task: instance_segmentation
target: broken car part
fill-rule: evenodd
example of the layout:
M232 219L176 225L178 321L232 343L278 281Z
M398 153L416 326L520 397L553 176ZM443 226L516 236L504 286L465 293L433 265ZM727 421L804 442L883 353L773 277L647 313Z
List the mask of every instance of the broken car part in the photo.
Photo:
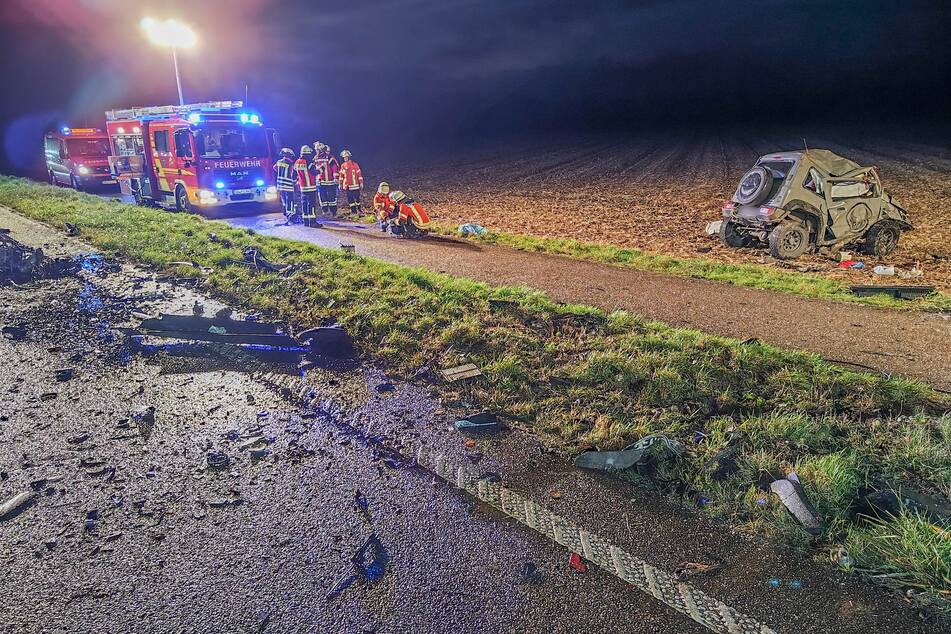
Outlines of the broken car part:
M777 495L790 513L809 534L818 535L822 533L823 528L816 511L809 500L795 472L789 472L785 478L775 480L770 485L771 491Z

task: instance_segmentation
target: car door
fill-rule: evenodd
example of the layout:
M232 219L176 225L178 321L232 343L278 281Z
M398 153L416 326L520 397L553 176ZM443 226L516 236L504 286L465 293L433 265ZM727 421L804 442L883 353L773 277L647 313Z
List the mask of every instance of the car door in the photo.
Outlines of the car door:
M880 184L867 170L844 177L827 179L826 188L826 195L830 218L830 227L837 241L861 236L880 217L881 205Z

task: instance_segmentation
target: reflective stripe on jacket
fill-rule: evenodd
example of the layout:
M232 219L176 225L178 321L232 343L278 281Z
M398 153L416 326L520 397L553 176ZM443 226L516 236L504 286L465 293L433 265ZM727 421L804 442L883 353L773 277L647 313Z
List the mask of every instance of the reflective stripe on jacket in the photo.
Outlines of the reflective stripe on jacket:
M324 153L320 153L314 163L319 184L324 185L336 184L338 182L340 167L336 158L329 154Z
M360 189L363 185L363 177L359 165L350 158L341 165L339 173L339 186L345 189Z
M290 160L286 158L281 158L274 164L273 168L277 175L276 183L278 191L294 191L295 183L294 163Z
M298 186L302 192L311 192L316 191L317 187L316 176L316 172L314 168L314 164L301 157L296 160L294 164L294 170L296 174Z

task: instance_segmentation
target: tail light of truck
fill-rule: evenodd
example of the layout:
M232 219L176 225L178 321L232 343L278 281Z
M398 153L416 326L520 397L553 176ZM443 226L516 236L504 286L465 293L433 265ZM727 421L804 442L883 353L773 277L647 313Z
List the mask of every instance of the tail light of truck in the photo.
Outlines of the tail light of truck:
M722 210L725 211L731 211L735 208L735 204L731 201L727 201L722 204Z

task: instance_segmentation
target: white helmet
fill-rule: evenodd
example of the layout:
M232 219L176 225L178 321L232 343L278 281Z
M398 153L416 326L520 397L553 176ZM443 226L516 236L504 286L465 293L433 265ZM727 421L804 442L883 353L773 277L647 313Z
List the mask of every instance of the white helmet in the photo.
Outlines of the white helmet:
M352 155L350 151L346 149L345 149L340 152L340 156L345 159L349 159Z
M379 184L378 189L378 193L388 194L390 191L390 185L386 182L384 181Z
M401 191L397 190L389 194L389 199L395 202L399 202L406 198L406 195Z

